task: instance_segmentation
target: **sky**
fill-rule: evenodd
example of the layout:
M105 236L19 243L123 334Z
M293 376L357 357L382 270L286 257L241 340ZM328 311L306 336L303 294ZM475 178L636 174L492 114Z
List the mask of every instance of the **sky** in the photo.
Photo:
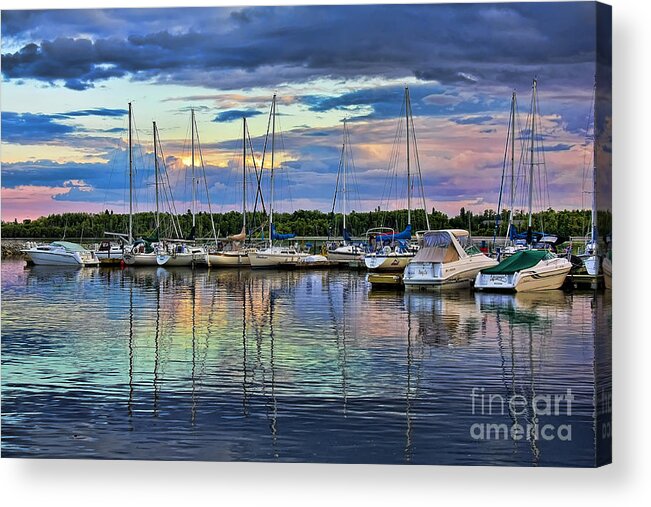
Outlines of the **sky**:
M589 207L584 173L591 160L590 116L595 72L595 8L593 3L537 3L179 8L2 11L2 220L7 221L70 211L128 211L127 103L133 102L136 210L152 209L154 183L152 121L156 121L176 210L189 208L190 110L194 108L205 170L197 209L219 212L241 208L242 116L246 116L258 167L260 163L272 95L277 94L276 203L277 210L331 209L342 145L342 121L347 120L354 163L348 191L349 209L405 208L407 191L404 134L395 144L405 86L409 88L426 206L455 216L461 207L480 213L497 207L512 91L518 93L519 124L524 138L533 78L537 78L546 176L543 206L564 209ZM417 187L415 204L423 204ZM412 170L417 163L412 149Z

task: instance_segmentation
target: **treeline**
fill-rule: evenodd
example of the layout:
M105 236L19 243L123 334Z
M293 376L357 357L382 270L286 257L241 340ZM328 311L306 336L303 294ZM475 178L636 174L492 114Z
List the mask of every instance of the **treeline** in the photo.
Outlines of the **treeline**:
M129 217L125 214L115 214L108 210L100 214L82 213L55 214L33 220L2 222L1 228L2 236L6 238L101 238L106 232L127 233ZM292 213L274 213L274 222L279 233L292 232L300 236L341 236L342 216L314 210L299 210ZM588 210L569 210L557 211L550 209L534 214L534 229L556 234L560 237L582 236L588 233L590 224L590 214ZM462 208L454 218L433 208L429 215L430 229L453 228L470 229L473 235L490 236L494 234L496 213L492 210L486 210L480 214L473 213ZM362 236L370 228L384 226L402 230L407 224L407 210L383 211L377 209L371 212L351 212L347 217L347 229L355 236ZM216 232L220 238L240 232L242 225L241 212L232 211L213 215ZM156 218L154 212L144 212L133 215L133 229L135 237L150 237L156 234ZM197 213L195 238L209 238L214 235L209 213ZM262 226L268 219L260 213L247 213L248 228L259 238ZM175 237L172 218L169 214L161 214L160 237ZM424 210L412 211L412 227L414 231L427 229ZM192 217L189 211L177 218L184 238L189 236L192 226ZM526 229L527 216L523 212L516 212L515 217L516 227L520 230ZM610 215L599 214L600 230L610 230ZM505 234L508 215L506 211L501 214L498 236Z

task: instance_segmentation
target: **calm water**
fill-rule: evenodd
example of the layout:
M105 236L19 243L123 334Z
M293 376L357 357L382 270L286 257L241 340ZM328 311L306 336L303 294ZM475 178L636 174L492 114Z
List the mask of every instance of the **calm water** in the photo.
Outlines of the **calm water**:
M24 268L22 262L2 262L2 456L47 457L458 464L591 465L594 460L593 368L595 340L608 343L610 300L609 294L551 292L537 295L474 295L469 290L448 294L372 292L363 274L344 271L253 272L205 270ZM546 396L559 401L555 413L532 407ZM519 440L491 428L512 428L522 426ZM530 435L544 426L550 439ZM573 401L561 400L569 388ZM595 326L605 335L594 338Z

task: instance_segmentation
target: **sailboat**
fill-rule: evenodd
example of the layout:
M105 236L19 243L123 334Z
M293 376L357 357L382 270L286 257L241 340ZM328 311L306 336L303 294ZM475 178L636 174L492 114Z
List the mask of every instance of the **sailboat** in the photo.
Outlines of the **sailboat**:
M526 235L527 248L514 253L497 265L481 271L477 274L475 281L475 290L502 290L519 292L557 289L561 287L572 266L571 262L567 258L559 257L548 249L534 249L533 212L534 167L540 163L536 158L536 114L539 110L537 92L537 80L533 79L530 119L531 117L530 131L528 193L528 227Z
M410 146L413 141L415 149L415 155L420 179L420 170L410 98L409 88L405 87L405 91L406 153L408 224L404 230L398 233L390 228L377 228L367 231L367 242L372 250L364 255L364 261L366 268L371 271L380 272L402 272L410 260L414 256L417 249L410 244L412 233L411 215L412 209L412 188L413 184L411 170L411 163ZM427 226L429 231L429 219L425 205L424 192L422 196ZM410 140L410 127L412 136ZM421 193L422 191L422 178L421 180Z
M208 264L208 259L206 250L202 247L195 244L196 222L196 189L198 181L195 172L195 142L196 122L194 108L191 111L191 160L192 182L192 201L191 205L192 219L192 228L189 240L177 241L169 240L165 241L158 251L156 259L158 265L166 267L192 267L198 264Z
M584 250L579 256L587 274L594 277L598 275L600 270L600 259L598 249L597 211L597 178L596 159L593 153L592 160L592 190L591 211L590 232L586 242ZM596 90L596 83L593 92L593 109ZM593 129L593 138L594 136L594 127Z
M352 153L350 145L350 137L345 118L343 124L343 141L337 181L339 181L339 174L342 178L342 183L343 229L342 233L344 241L340 244L334 244L328 247L327 254L328 260L335 262L341 265L346 265L352 267L360 267L364 266L364 256L365 250L362 246L354 244L346 225L348 201L348 183L349 161L352 162ZM336 202L337 192L338 188L336 188L333 203L333 215Z
M133 232L133 185L134 181L133 160L132 131L132 121L133 117L132 104L130 101L128 104L128 157L129 179L129 213L128 230L127 234L112 232L105 232L105 235L115 237L121 244L121 251L118 257L126 263L133 246L134 241ZM104 241L96 251L97 258L106 259L110 258L112 252L115 259L117 253L110 241Z
M132 245L130 249L124 253L123 258L125 264L129 266L157 266L157 257L158 243L153 244L149 241L144 239L140 239L134 242L131 238ZM157 148L158 146L156 122L154 120L153 127L155 182L155 187L156 209L155 213L156 221L156 235L158 236L160 229L159 192L159 165ZM129 103L129 156L130 178L130 222L129 237L132 238L132 211L133 189L133 174L131 132L131 103Z
M269 233L268 247L248 252L249 261L252 268L295 267L299 261L307 255L292 247L282 246L273 243L276 241L284 241L296 236L292 233L282 234L277 232L273 221L274 201L274 166L275 144L276 104L276 95L274 94L272 99L272 103L270 113L271 125L271 155L270 178L270 190Z
M227 237L228 243L227 248L217 251L208 253L208 262L210 267L231 267L250 266L250 261L248 255L248 249L244 246L247 236L247 211L246 202L247 196L246 165L247 155L246 150L247 128L246 118L243 118L243 142L242 165L242 228L240 233L233 235Z

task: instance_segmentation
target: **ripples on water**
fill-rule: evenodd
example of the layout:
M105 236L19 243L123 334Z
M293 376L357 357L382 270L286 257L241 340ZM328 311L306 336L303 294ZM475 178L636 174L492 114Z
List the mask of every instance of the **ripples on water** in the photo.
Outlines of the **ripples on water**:
M548 292L541 294L497 295L454 292L448 294L372 292L363 274L345 271L266 271L208 270L23 268L23 262L2 262L2 456L384 463L533 465L591 465L594 461L593 363L595 342L610 343L610 294ZM475 439L470 436L473 423L531 424L532 412L502 410L498 401L482 411L480 401L518 396L530 402L536 395L564 394L569 387L575 398L570 414L538 416L538 424L571 425L571 441L549 440Z

